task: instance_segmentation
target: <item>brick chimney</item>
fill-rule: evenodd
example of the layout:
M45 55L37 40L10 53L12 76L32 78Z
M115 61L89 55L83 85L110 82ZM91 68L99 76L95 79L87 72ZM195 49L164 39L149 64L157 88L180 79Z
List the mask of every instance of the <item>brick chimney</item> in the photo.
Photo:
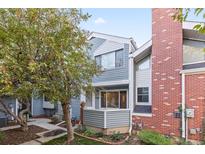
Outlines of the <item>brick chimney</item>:
M182 70L183 58L183 43L182 28L182 24L173 20L172 16L176 11L176 9L153 9L152 12L152 99L153 127L157 128L157 131L169 135L180 136L180 131L181 123L180 118L175 118L174 113L178 111L178 107L180 107L181 103L181 81L180 70Z

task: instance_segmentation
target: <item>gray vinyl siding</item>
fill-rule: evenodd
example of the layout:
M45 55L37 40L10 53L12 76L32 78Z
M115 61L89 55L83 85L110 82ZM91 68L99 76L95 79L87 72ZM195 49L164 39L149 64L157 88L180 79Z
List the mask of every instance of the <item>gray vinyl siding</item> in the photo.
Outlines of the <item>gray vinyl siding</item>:
M4 97L3 100L7 106L12 107L14 110L15 115L16 113L16 106L17 108L16 103L16 99L11 97ZM11 116L4 112L0 111L0 118L3 118L8 117L9 120L11 120ZM3 110L3 108L1 105L0 108L2 108Z
M39 97L41 98L34 98L33 101L33 116L38 116L43 115L50 116L50 117L55 114L57 113L60 114L64 115L62 114L64 113L59 113L57 112L61 112L63 111L58 108L60 107L56 102L54 109L44 109L43 106L43 97ZM79 119L80 115L80 99L78 98L74 98L72 99L71 100L72 116L73 117L75 117Z
M80 98L73 98L72 100L71 98L71 103L72 113L72 117L74 117L78 119L80 118Z
M100 128L110 128L125 127L129 127L130 121L130 110L120 110L112 111L106 110L108 111L100 110L86 110L88 109L84 110L84 123L87 127L88 126ZM105 119L106 117L106 120ZM106 125L105 123L106 122Z
M33 98L33 116L36 116L45 115L45 112L43 108L43 97L38 97L40 98Z
M106 114L106 122L107 128L125 127L128 127L130 123L130 111L128 110L122 110L118 111L108 111Z
M104 82L108 81L123 80L128 80L128 63L129 57L128 59L129 55L129 46L128 44L124 44L124 49L122 49L123 51L123 65L122 67L118 67L113 69L103 71L100 75L93 78L93 83Z
M94 110L84 110L84 115L83 119L84 118L83 120L85 125L93 127L102 128L104 128L104 111Z

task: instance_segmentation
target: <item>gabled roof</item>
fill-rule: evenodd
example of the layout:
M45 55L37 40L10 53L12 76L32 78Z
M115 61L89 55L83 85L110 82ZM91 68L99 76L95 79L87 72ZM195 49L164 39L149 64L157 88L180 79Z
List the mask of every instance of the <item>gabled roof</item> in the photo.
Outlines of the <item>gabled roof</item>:
M145 56L150 54L152 45L152 40L150 40L145 43L132 54L133 58L139 57L137 59L143 58Z
M136 51L137 47L137 46L133 38L129 37L131 38L129 38L118 36L108 34L96 32L91 32L89 36L88 35L88 40L89 40L94 37L100 38L116 42L121 43L127 43L127 44L131 43L131 44L134 48Z

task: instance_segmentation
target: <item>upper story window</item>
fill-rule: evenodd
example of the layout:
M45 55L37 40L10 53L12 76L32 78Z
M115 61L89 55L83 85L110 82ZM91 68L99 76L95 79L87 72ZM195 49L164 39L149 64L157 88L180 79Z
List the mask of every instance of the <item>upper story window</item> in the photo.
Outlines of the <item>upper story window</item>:
M139 62L137 66L137 70L145 70L150 68L150 57L146 58Z
M123 50L118 50L120 51L116 51L112 52L97 56L95 58L97 65L101 66L105 69L111 69L121 67L124 65L124 59Z
M205 54L204 50L205 46L205 42L194 41L188 40L184 40L183 49L183 62L184 64L188 64L200 62L204 62L205 60Z
M106 69L110 69L115 68L115 52L113 52L106 54L102 55L102 60L101 58L102 62L101 64L102 66L102 67Z
M123 65L123 51L121 50L119 51L117 51L115 56L116 56L115 66L118 67L122 67Z

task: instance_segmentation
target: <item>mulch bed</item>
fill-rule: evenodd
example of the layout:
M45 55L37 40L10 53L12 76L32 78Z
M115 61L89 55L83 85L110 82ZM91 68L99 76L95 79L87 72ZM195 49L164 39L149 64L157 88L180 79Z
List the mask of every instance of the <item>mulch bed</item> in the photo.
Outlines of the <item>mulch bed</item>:
M117 140L113 140L111 139L111 135L103 135L102 137L92 136L87 136L82 132L77 130L76 129L74 133L79 136L92 140L100 142L105 144L114 145L121 145L126 144L127 141L129 137L129 134L121 134L122 138L121 136L121 139Z
M21 144L25 142L27 142L38 138L40 137L35 134L38 133L43 132L48 130L45 129L37 126L31 125L30 127L29 125L29 130L26 132L24 132L20 129L22 128L18 128L4 131L3 130L4 138L1 142L0 140L0 145L16 145Z

